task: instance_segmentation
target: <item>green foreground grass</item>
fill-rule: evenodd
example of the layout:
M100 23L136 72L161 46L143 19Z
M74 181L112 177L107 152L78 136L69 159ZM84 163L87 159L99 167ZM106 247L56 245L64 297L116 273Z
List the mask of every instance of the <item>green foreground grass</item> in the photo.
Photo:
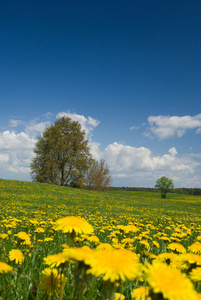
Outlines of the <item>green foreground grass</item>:
M68 216L80 216L89 222L94 227L94 234L99 241L80 236L73 246L80 247L86 245L95 250L100 243L107 243L117 248L123 247L139 255L141 263L152 262L151 254L157 256L162 253L169 252L167 245L172 242L176 242L184 246L187 252L189 246L196 241L201 234L201 196L193 196L173 194L167 194L167 199L161 199L159 193L115 191L99 192L35 183L5 180L0 180L0 252L0 262L4 262L15 268L13 273L1 274L0 289L0 299L60 299L60 293L49 295L39 288L41 275L44 268L44 258L52 254L60 253L63 249L62 245L69 245L69 238L61 232L54 230L54 222L60 218ZM102 277L94 278L81 295L77 291L74 274L75 263L67 269L67 281L63 294L63 299L105 299L109 297L104 288ZM131 299L133 289L145 285L147 282L127 281L115 287L115 291L123 294L127 300ZM20 249L26 258L22 264L17 264L9 260L9 252L13 249ZM138 229L137 233L126 233L118 230L118 225L127 225L134 224ZM23 244L15 235L21 232L25 232L30 235L31 245ZM196 291L201 292L200 283L193 283ZM134 240L125 243L125 238ZM154 247L154 240L160 246ZM166 241L160 237L167 237ZM47 242L47 238L53 239ZM142 240L148 242L142 244ZM34 289L38 292L33 293ZM41 232L38 228L42 228Z

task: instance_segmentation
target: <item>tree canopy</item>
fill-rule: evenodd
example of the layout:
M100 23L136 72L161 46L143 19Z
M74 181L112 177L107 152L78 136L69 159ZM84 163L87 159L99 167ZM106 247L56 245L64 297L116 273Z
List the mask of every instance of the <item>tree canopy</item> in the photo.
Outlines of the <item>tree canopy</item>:
M83 187L86 183L86 173L90 166L91 166L92 158L88 144L88 140L85 137L85 133L81 128L81 124L66 117L63 117L55 121L54 125L48 126L40 137L39 137L34 150L35 156L30 166L31 170L31 174L33 181L50 183L63 186L68 185L75 187Z
M155 188L159 189L161 192L161 198L166 198L166 196L167 192L168 192L174 189L174 185L172 180L167 177L163 176L161 178L157 179L156 183Z

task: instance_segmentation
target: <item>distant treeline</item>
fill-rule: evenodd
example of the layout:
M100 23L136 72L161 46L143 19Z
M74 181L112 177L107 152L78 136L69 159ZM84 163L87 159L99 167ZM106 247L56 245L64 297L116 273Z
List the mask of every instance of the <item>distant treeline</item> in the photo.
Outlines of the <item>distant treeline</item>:
M201 188L175 188L171 193L183 194L190 195L201 195ZM160 191L154 188L136 187L111 187L111 190L117 190L132 191L136 191L153 192L160 192Z

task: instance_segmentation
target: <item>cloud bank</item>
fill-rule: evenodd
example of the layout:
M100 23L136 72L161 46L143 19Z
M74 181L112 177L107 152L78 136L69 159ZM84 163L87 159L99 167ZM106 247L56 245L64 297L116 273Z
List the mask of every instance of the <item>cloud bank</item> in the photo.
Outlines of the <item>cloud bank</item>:
M1 166L0 171L0 177L4 179L6 175L14 173L14 178L18 178L15 176L18 174L29 174L30 170L29 165L33 157L33 150L36 140L34 139L24 132L16 133L12 131L7 130L0 133L0 162ZM8 178L11 179L13 178Z
M200 187L201 178L197 171L201 164L198 160L200 159L200 153L195 156L191 155L179 155L175 147L170 148L167 152L161 155L154 155L150 149L143 147L135 147L128 145L123 142L109 144L105 149L101 150L101 145L97 141L93 141L93 132L100 122L99 120L74 113L67 112L60 112L54 117L51 113L47 113L44 120L35 119L27 123L20 120L11 120L10 125L10 130L0 131L0 178L9 179L30 180L30 170L29 166L34 156L33 150L38 137L44 130L48 126L53 123L50 119L66 116L76 121L79 121L83 129L86 133L93 157L98 160L102 158L105 159L111 171L113 181L113 185L126 186L154 186L157 178L164 175L172 178L176 186L194 187L195 186ZM201 114L194 117L167 117L163 116L153 117L149 117L149 121L151 125L151 132L159 138L165 138L174 135L181 136L183 132L180 132L181 128L184 130L195 128L199 129L201 124ZM19 125L22 129L18 133L17 129Z
M115 143L108 145L103 154L103 156L107 162L113 175L114 180L120 183L121 179L127 179L127 186L142 186L144 181L146 186L153 186L158 178L164 175L173 179L177 186L187 186L191 187L195 185L200 185L199 182L200 178L195 174L195 170L200 164L188 156L178 156L177 151L175 147L170 148L166 154L154 156L149 148L141 147L138 148L127 145L119 144L115 142Z
M149 116L148 119L149 124L150 128L149 129L145 134L147 136L155 136L160 140L176 136L179 138L183 136L186 132L188 130L196 129L197 134L201 133L201 114L197 114L199 115L191 116L187 115L182 117L176 116Z

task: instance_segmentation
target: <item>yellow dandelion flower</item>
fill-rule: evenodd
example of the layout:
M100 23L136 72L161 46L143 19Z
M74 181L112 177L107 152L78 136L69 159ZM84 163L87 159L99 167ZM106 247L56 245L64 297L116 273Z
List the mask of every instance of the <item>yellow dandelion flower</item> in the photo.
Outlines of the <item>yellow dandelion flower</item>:
M178 255L174 253L170 253L164 252L166 253L161 253L157 256L156 260L160 262L167 262L165 263L170 264L170 262L177 261L178 257Z
M87 246L84 246L80 248L68 248L63 250L63 255L66 259L76 261L84 261L84 262L91 256L92 256L95 250L92 249Z
M118 244L118 238L112 238L112 243L114 244Z
M190 246L188 247L188 251L192 252L193 253L201 254L201 243L200 242L196 242L194 243Z
M6 233L2 233L4 234L0 234L0 237L3 239L8 239L9 237L10 236Z
M158 249L160 247L159 243L157 241L153 241L153 243Z
M62 273L62 275L58 274L58 270L57 269L53 269L47 268L42 271L42 276L40 277L40 281L39 288L42 290L49 296L56 294L60 291L60 286L61 282L64 282L65 284L66 279Z
M16 236L23 240L29 240L30 238L30 236L25 232L20 232L14 235Z
M22 250L14 249L10 251L9 252L9 257L10 261L15 261L16 264L21 264L24 260L24 256L22 252L20 251Z
M200 241L201 241L201 236L197 236L197 240Z
M39 222L35 219L31 219L29 222L33 225L37 225L38 223Z
M91 256L84 262L92 267L87 272L95 276L104 275L102 280L113 282L117 281L133 280L141 275L141 266L138 256L134 253L128 250L124 249L110 249L112 250L95 251L94 255Z
M148 299L146 300L150 300L152 299L148 296L149 294L149 290L151 289L147 286L145 290L145 286L141 286L141 287L134 289L131 294L132 299L139 300L143 300Z
M117 293L116 291L114 300L124 300L125 298L125 296L123 294L119 293Z
M173 250L179 253L186 253L186 250L182 244L178 243L172 243L168 245L167 248L168 249Z
M195 265L195 267L197 266L201 266L201 256L197 254L191 253L188 253L184 254L180 254L178 257L178 262L179 260L183 268L189 268L190 266L190 269L192 265Z
M30 236L25 232L20 232L17 234L14 235L16 236L22 240L24 241L20 244L25 245L31 245L31 243Z
M13 268L9 265L3 262L0 262L0 274L5 273L12 272L13 270Z
M146 249L150 249L150 246L148 242L149 241L143 240L142 239L139 243L145 246Z
M97 236L93 235L94 236L90 236L88 239L88 241L94 243L96 245L100 243L99 238Z
M123 244L127 244L128 245L134 242L134 239L130 238L125 238L123 239L122 239L121 243Z
M84 241L85 240L79 237L75 237L74 241L77 243L80 243Z
M112 248L119 249L125 249L125 245L121 244L117 242L113 242L112 246L114 247Z
M16 228L16 226L17 226L15 222L13 222L9 224L5 224L5 227L10 228Z
M141 257L143 257L143 256L148 258L151 259L156 259L157 257L157 256L146 250L142 251L141 251L140 255L141 253Z
M43 228L39 227L33 232L38 233L44 233L45 230Z
M161 262L166 263L166 264L171 266L173 268L177 268L181 269L182 267L182 263L180 259L179 260L180 255L184 255L182 254L179 255L175 253L170 253L164 252L166 253L161 253L157 256L155 260L159 262Z
M127 225L126 227L125 225L124 232L127 233L131 232L136 233L138 231L139 231L137 227L134 225Z
M194 269L193 269L191 273L190 272L190 277L193 281L197 282L201 282L201 267L199 267Z
M138 231L139 231L137 227L134 225L125 225L127 226L122 225L118 225L117 228L125 232L126 233L133 232L134 233Z
M168 237L164 236L165 237L161 236L163 237L159 237L159 239L164 241L165 242L171 242L171 241Z
M70 216L69 216L57 220L56 223L55 230L61 230L65 233L70 233L74 232L78 234L83 234L81 233L89 234L93 233L93 227L84 219L80 217Z
M97 246L96 250L100 250L100 251L113 249L114 248L110 245L112 244L105 243L101 243L101 244Z
M31 244L31 240L23 240L25 241L21 242L22 245L26 245L30 246Z
M120 235L121 234L120 230L116 230L112 232L111 235L111 236L115 236L113 237Z
M53 241L53 238L48 237L44 239L45 242L52 241Z
M83 234L79 237L82 238L83 241L87 241L88 239L88 235L87 234Z
M144 232L139 235L143 238L141 239L152 239L145 233L147 232Z
M171 238L170 236L170 240L173 242L180 242L180 239L172 236Z
M197 293L197 300L201 300L201 293Z
M69 246L65 244L62 244L62 248L65 249L69 248Z
M154 294L162 293L163 298L170 300L196 300L197 298L192 282L188 279L186 275L180 272L180 270L172 268L166 264L158 262L155 262L151 265L147 263L147 268L145 271L145 275L146 279L150 286Z
M117 225L117 227L120 231L124 231L125 226L123 225Z
M67 257L65 257L63 253L57 253L59 254L49 255L47 257L43 258L43 259L47 265L51 266L51 268L56 267L54 266L58 267L61 264L66 263L64 262L68 261Z

